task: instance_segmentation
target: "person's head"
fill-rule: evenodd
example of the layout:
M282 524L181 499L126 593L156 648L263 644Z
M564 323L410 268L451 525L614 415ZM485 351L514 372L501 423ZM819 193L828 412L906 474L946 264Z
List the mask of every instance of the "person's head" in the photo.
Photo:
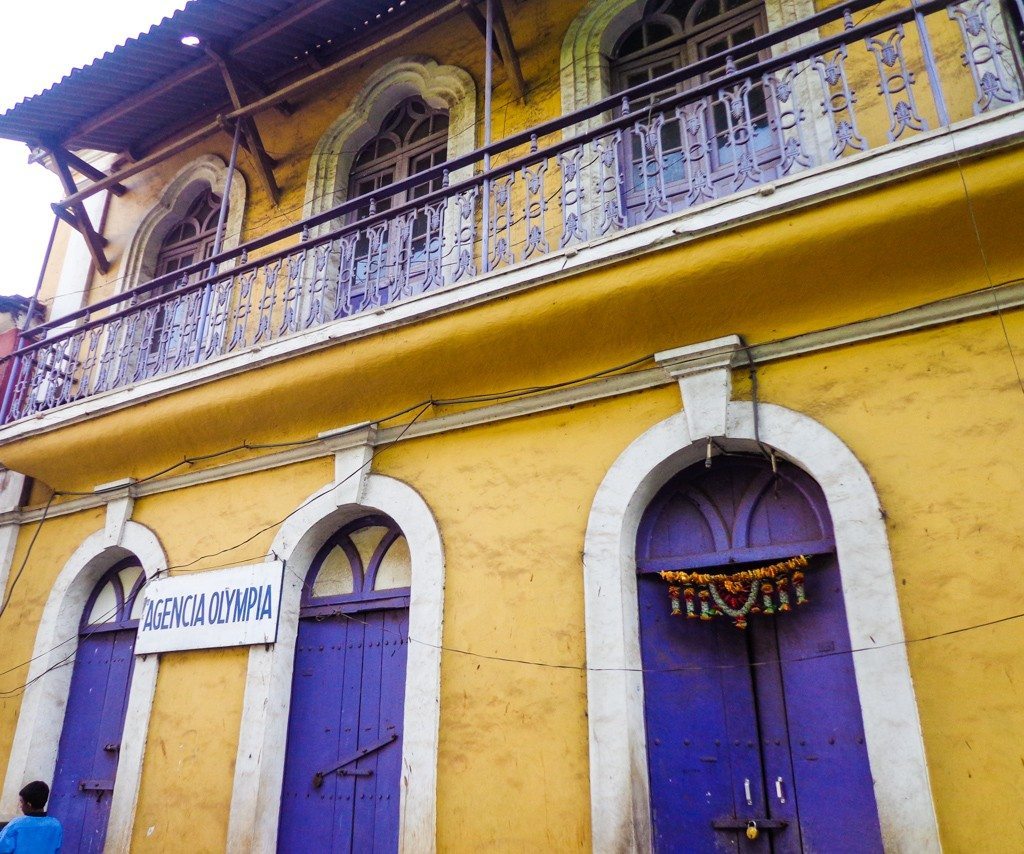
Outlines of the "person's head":
M37 780L29 783L20 790L19 795L21 804L21 808L24 813L35 812L40 811L44 809L49 796L49 787L45 782Z

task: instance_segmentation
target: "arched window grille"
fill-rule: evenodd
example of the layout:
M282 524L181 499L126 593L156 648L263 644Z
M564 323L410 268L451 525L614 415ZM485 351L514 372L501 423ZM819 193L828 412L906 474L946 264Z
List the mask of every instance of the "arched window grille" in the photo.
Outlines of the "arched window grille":
M723 61L704 75L629 104L631 113L647 111L655 118L657 100L771 58L769 52L732 54L737 48L768 31L763 0L648 0L642 19L623 33L612 52L610 67L614 92L620 92L709 57L720 55ZM679 194L685 184L687 160L703 156L710 185L742 182L742 177L770 165L779 158L771 126L774 113L763 84L753 82L734 85L662 117L660 158L668 197ZM635 207L646 182L638 135L633 132L628 158L630 173L626 182L627 207ZM737 163L737 158L753 159L752 164ZM728 191L741 188L729 185Z
M407 606L411 580L411 558L407 541L399 528L386 516L374 515L359 519L343 527L328 540L313 560L303 593L302 616L322 616L326 614Z
M355 198L399 181L442 163L446 159L449 117L446 111L433 109L420 98L414 96L404 100L387 115L377 135L363 146L355 157L349 179L348 198ZM407 193L383 200L377 204L377 210L385 210L395 205L418 198L441 186L438 181L417 186Z
M139 355L133 354L129 369L140 379L186 363L190 334L189 323L200 324L201 295L192 294L169 298L148 310L140 334ZM154 278L171 274L211 257L217 238L217 227L222 199L208 187L195 198L179 221L173 225L162 240L154 266ZM144 292L137 298L141 301L171 294L185 283L183 277L177 277L160 287ZM189 299L198 302L190 308Z
M211 189L207 189L196 198L180 221L172 227L162 241L155 265L154 276L158 277L173 272L210 257L216 240L216 232L221 200Z
M145 582L143 570L137 559L132 556L121 561L105 574L93 591L82 614L80 629L83 635L99 632L135 628L141 615L142 603L141 590Z

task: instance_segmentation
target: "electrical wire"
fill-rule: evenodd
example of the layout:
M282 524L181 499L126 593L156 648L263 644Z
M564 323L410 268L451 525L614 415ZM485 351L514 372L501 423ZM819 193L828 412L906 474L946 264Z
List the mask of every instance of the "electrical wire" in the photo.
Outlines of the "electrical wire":
M330 489L336 488L360 472L382 452L396 445L431 406L514 398L563 387L591 379L619 373L651 360L653 356L647 355L616 366L571 380L544 386L534 386L491 394L447 399L432 399L413 405L381 419L382 423L416 409L417 413L391 442L374 451L366 462L348 474ZM419 643L447 652L501 662L584 672L614 671L619 672L665 672L708 669L704 666L656 669L632 668L593 668L586 665L547 662L487 654L408 638L409 642ZM795 662L838 655L864 652L940 638L1023 618L1022 613L952 629L922 637L872 646L823 653L813 656L761 662L755 664L769 664ZM321 496L317 495L288 513L280 520L258 530L245 539L223 549L200 556L188 562L162 568L143 584L140 591L155 578L174 569L183 572L200 572L208 570L192 568L196 563L226 554L250 542L261 534L280 526L284 521ZM207 460L240 450L260 448L258 444L244 443L225 450L189 458L135 481L139 483L154 479L194 460ZM59 495L94 495L98 493L53 492L48 501L5 602L9 602L14 586L28 562L32 549L54 499ZM67 663L74 654L73 650L63 658L17 688L0 692L0 697L18 696L32 683ZM88 636L87 632L62 641L52 648L0 673L6 675L54 652L77 637ZM319 441L317 436L291 442L268 443L266 447L296 446ZM288 567L289 571L304 585L308 583ZM717 665L714 667L729 667L742 665Z
M28 546L23 560L8 587L5 595L0 603L0 617L2 617L7 608L16 586L22 575L30 557L36 541L44 524L52 504L55 499L57 494L53 493L49 498L44 508L42 516L39 520Z
M617 368L548 386L537 386L486 395L426 401L412 420L405 425L399 435L391 442L379 449L375 449L369 460L332 487L336 488L370 464L377 454L397 444L431 405L450 405L462 403L475 403L506 399L510 396L531 394L580 383L611 372L624 370L650 360L652 356L644 356ZM986 272L996 312L999 317L1021 389L1024 394L1024 384L1009 337L984 248L960 159L954 143L954 152L978 245ZM945 637L1022 618L1023 613L945 631L922 637L868 647L825 653L809 657L763 662L768 664L850 654ZM244 450L298 446L318 441L316 436L292 442L270 443L262 445L245 443L226 450L188 458L136 481L140 483L157 478L183 466ZM421 642L409 637L410 642L423 643L448 652L498 661L581 671L609 670L635 672L652 672L639 668L590 668L585 665L560 664L476 653L466 650ZM18 582L28 562L33 548L54 500L60 495L96 495L98 491L88 493L80 492L54 492L48 500L21 564L0 606L0 617L5 612ZM172 569L186 570L198 562L224 554L250 542L258 536L278 526L309 503L308 500L277 522L262 528L241 542L216 552L201 556L185 564L164 568L159 572L166 572ZM50 671L65 664L75 654L73 649L65 658L21 686L19 693ZM70 639L50 650L33 657L29 661L2 672L2 676L56 650ZM756 370L749 349L745 348L750 363L752 384L756 384ZM407 413L419 405L415 405L381 421ZM859 23L879 4L875 4L861 18ZM671 668L667 670L706 669L707 668ZM12 692L0 692L0 696L13 696ZM547 200L551 200L560 191L556 190ZM296 205L290 212L304 206ZM663 668L653 672L666 672ZM758 441L763 451L765 447ZM351 615L343 615L351 619Z
M981 234L972 198L970 194L962 161L954 136L950 134L949 138L963 191L964 197L979 253L989 286L992 290L992 300L1001 328L1003 336L1022 395L1024 395L1024 380L1008 331L1006 323L993 279L988 257Z
M683 665L668 667L593 667L586 664L551 662L476 652L461 648L424 641L383 626L382 631L402 638L409 642L446 652L484 660L558 670L566 670L587 673L604 672L652 674L714 671L766 666L777 666L881 650L939 639L1018 620L1024 618L1024 612L909 639L800 656L770 658L760 661L747 661L719 664ZM349 613L340 611L335 614L317 616L313 619L320 621L339 616L366 626L370 624ZM307 578L303 578L286 565L287 571L301 583L303 589L308 592L312 591Z

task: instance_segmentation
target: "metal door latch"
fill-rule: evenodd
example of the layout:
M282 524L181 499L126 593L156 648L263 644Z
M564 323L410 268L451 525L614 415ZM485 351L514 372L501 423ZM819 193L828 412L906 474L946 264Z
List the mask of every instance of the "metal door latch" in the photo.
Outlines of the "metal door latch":
M78 787L81 792L96 792L97 801L102 799L104 792L112 792L115 783L111 780L82 779L79 783Z
M775 784L777 797L780 803L785 804L786 800L783 790L783 777L778 777Z
M714 829L724 831L748 830L752 824L759 831L777 831L788 827L788 821L765 818L733 818L729 817L712 821L711 824Z
M113 781L107 780L92 780L84 779L79 782L79 789L82 791L95 791L97 792L112 791L114 787Z
M399 737L395 732L380 741L360 749L350 756L340 761L332 767L323 771L316 772L313 776L312 784L314 788L319 789L323 784L325 778L329 775L336 772L343 776L364 777L372 776L373 771L369 769L364 770L360 769L345 770L345 766L355 762L395 741Z

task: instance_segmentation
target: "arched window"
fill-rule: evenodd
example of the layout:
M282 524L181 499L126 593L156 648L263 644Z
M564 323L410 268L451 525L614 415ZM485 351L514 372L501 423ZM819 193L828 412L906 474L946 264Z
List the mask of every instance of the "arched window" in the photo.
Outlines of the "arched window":
M349 179L348 198L355 198L414 175L436 165L443 163L446 158L449 119L447 111L431 109L420 97L409 97L402 102L385 117L378 134L363 146L354 160ZM377 205L379 211L409 200L415 199L440 186L440 181L420 185L409 191Z
M171 228L162 241L157 257L154 273L155 278L174 272L211 256L216 239L216 230L222 198L208 188L195 199L179 222Z
M190 363L188 356L201 322L202 294L191 294L170 298L147 310L139 329L139 355L132 354L128 369L134 373L134 379L141 379ZM180 219L171 226L161 242L154 265L154 279L172 273L211 257L215 245L222 198L208 186L196 196ZM139 296L141 301L170 294L184 285L184 279L179 277ZM194 281L204 272L188 277Z
M82 615L69 696L59 744L49 812L62 821L64 835L64 849L69 851L102 852L104 846L134 664L134 646L142 602L140 592L146 579L138 559L128 556L104 574L88 599Z
M335 533L317 552L305 580L296 644L278 837L278 850L359 851L398 851L400 787L412 556L404 534L389 517L372 514L350 523Z
M362 147L354 159L349 177L348 198L353 199L396 183L446 161L449 130L448 111L431 108L420 96L405 99L386 116L377 135ZM428 251L440 249L440 207L415 208L407 215L361 232L355 248L355 283L349 294L348 314L390 302L440 283L439 270L431 274L429 270L403 277L403 293L391 293L386 270L392 267L421 270ZM419 198L441 187L441 178L436 178L378 201L374 209L378 213ZM358 207L348 220L353 223L358 222L370 214L370 204Z
M620 92L712 56L722 55L721 63L698 78L630 103L630 111L649 110L663 97L750 66L770 57L770 52L738 54L726 60L731 51L768 31L763 0L648 0L641 19L623 33L613 49L610 67L613 91ZM670 199L688 190L687 204L716 196L716 184L729 193L778 158L771 126L773 111L762 83L741 84L685 106L684 115L666 114L661 132L661 157L666 194ZM638 134L633 133L629 158L631 172L626 186L627 207L636 207L649 175ZM697 181L695 194L694 174L704 175L704 187Z

